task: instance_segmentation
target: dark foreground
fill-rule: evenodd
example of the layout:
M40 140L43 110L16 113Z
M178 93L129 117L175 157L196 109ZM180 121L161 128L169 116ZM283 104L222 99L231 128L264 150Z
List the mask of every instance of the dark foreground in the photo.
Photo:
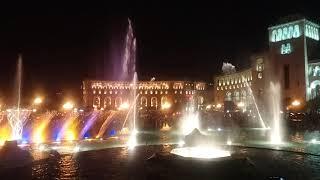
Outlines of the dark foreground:
M195 180L200 179L272 179L269 177L282 177L285 179L316 179L320 178L320 157L318 156L287 152L248 148L232 147L231 151L234 151L241 160L227 162L213 163L208 161L188 160L172 160L172 158L163 159L152 161L146 160L156 152L167 153L174 147L170 145L162 145L160 146L142 146L130 151L125 148L112 148L103 150L83 152L34 162L32 165L8 170L0 169L0 175L1 179L140 179L191 179Z

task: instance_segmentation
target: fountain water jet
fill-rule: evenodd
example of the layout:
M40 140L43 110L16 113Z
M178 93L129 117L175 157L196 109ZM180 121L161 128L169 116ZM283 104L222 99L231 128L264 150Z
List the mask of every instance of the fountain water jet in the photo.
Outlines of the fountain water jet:
M111 111L110 115L106 118L104 122L100 128L97 136L95 137L98 138L102 138L106 130L112 119L116 113L116 111Z
M181 130L183 135L187 135L191 133L194 129L200 129L199 115L198 112L188 111L186 115L183 118L181 124Z
M254 105L258 115L261 126L263 129L267 129L266 125L265 124L263 119L262 118L257 104L253 93L251 87L249 85L247 80L245 80L245 83L247 88L249 92L251 97L252 97ZM244 77L242 76L242 78L246 78Z
M273 124L271 135L271 143L276 144L280 144L282 143L282 139L280 126L281 114L280 115L281 107L280 86L280 84L278 83L274 84L276 83L271 82L270 85L270 108L272 116Z
M7 110L7 118L11 127L11 139L14 140L21 140L22 138L23 128L26 123L31 112L27 110L23 109L21 109L20 105L21 101L21 97L22 73L22 57L23 56L19 55L17 66L16 85L17 95L16 93L17 101L16 108L11 109Z
M80 133L79 138L82 139L87 132L92 126L97 119L97 118L99 114L99 112L97 111L93 111L90 116L88 120L87 120L85 125L82 129Z

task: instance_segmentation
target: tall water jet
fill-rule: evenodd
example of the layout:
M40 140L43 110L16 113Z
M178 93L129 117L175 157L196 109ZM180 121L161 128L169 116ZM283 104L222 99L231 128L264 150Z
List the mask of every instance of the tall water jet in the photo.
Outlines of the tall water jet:
M132 100L133 105L132 118L132 130L127 144L130 149L134 148L136 146L137 142L136 137L137 133L136 124L137 112L136 99L137 95L136 91L137 87L137 81L138 79L137 74L135 71L133 78L133 82Z
M17 103L15 108L7 110L7 118L12 129L11 132L11 139L14 140L21 140L22 138L22 136L23 128L27 121L30 114L30 111L23 109L22 110L20 106L21 104L21 96L22 76L22 57L23 56L19 55L17 66L16 83L15 82L16 88L16 94L14 95L17 99L16 98Z
M271 82L270 85L270 106L271 116L273 123L271 135L271 143L275 144L279 144L282 142L281 129L280 125L281 126L280 122L281 118L281 112L280 114L281 109L281 105L280 88L280 84Z
M134 36L131 21L132 20L128 19L128 28L126 36L125 41L124 53L122 61L122 70L121 79L124 80L132 80L133 77L135 72L136 72L136 39Z

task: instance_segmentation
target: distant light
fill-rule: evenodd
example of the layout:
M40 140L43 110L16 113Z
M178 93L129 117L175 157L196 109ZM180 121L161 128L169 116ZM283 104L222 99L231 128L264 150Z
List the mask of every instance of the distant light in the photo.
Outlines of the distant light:
M128 102L125 102L121 104L118 109L121 110L125 110L129 109L129 105L130 106Z
M45 147L42 143L40 146L39 144L38 150L40 151L44 151L45 149Z
M316 144L317 142L317 140L316 139L312 139L311 142L312 144Z
M301 102L297 100L295 100L290 104L293 106L297 106L301 105Z
M177 156L188 157L198 158L207 159L218 158L231 156L230 152L228 151L217 149L209 147L186 147L182 148L177 148L172 150L171 153L174 154L179 155Z
M63 104L63 109L67 110L71 110L74 106L75 105L71 102L65 102L67 103Z
M168 102L164 102L161 106L161 109L165 110L170 108L171 106L172 105Z
M207 105L206 108L207 110L211 109L211 105Z
M222 131L222 129L221 128L217 128L218 131Z
M186 143L182 140L178 142L178 146L181 147Z
M227 140L227 145L232 145L232 141L231 140Z
M33 109L32 112L35 112L33 113L37 112L37 109Z
M83 109L79 109L80 112L84 112L84 110Z
M217 108L221 108L223 106L221 104L217 104L216 106Z
M237 105L237 106L242 108L243 107L246 105L242 102L239 102Z
M213 129L209 128L208 127L207 131L213 131Z
M57 150L58 148L58 146L52 146L51 149L53 150Z
M80 151L80 147L79 146L75 146L73 151L75 152L75 153Z
M75 114L78 110L77 108L74 108L74 109Z
M36 97L33 102L36 106L37 105L41 104L43 100L42 99L41 97Z

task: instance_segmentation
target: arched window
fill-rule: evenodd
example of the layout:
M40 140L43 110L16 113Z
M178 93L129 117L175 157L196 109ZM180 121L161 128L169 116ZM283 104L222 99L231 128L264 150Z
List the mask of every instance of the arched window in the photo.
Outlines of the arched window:
M116 97L115 102L115 106L116 108L120 106L122 103L122 98L120 97Z
M156 97L152 97L151 100L151 107L157 107L158 105L157 98Z
M313 72L313 76L320 76L320 67L319 66L315 66Z
M234 94L234 100L237 102L241 101L240 100L240 95L239 91L235 91Z
M228 91L226 94L225 100L228 101L232 101L232 93Z
M93 106L99 108L100 108L100 97L99 96L95 96L93 102Z
M198 105L202 105L204 102L204 98L201 96L199 96L198 99Z
M147 107L147 98L143 96L142 98L141 96L141 103L140 101L141 106L143 106Z
M165 104L168 100L166 96L162 96L164 97L161 97L161 106Z
M104 102L104 108L109 107L107 106L111 106L111 98L109 97L105 97Z

